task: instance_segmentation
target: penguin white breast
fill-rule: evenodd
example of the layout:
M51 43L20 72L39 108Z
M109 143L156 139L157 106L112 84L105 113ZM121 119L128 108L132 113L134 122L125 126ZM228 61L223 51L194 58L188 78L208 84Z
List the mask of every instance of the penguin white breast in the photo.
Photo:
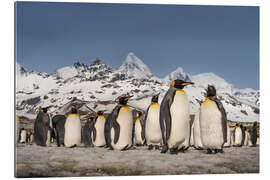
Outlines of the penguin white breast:
M78 115L72 116L71 115L67 117L65 124L65 128L64 143L66 147L70 147L74 145L79 145L81 141L81 125L80 120Z
M128 145L131 146L132 144L132 136L133 120L132 113L129 107L127 106L125 106L120 109L118 116L116 120L120 126L120 132L118 141L115 145L114 142L114 133L115 132L111 132L112 145L114 149L122 150L124 147ZM113 128L111 129L114 131Z
M235 131L235 145L241 145L242 139L242 131L240 127L237 127Z
M221 117L222 117L221 113L218 108L215 102L211 100L208 99L202 104L200 114L201 135L203 146L204 146L211 149L221 149L224 143L222 128L222 121Z
M98 117L95 124L96 134L96 138L94 142L93 142L95 146L104 146L106 144L105 139L104 130L105 124L105 120L104 116L99 116L101 117Z
M141 135L142 129L141 124L139 120L136 120L135 123L135 142L138 144L143 144L143 141Z
M200 124L199 120L200 110L199 108L195 115L193 125L193 136L194 146L198 148L202 148L202 145L200 131Z
M168 140L168 144L169 148L173 148L177 147L183 143L189 135L190 130L189 123L190 118L189 117L189 104L188 99L186 93L182 90L177 90L174 97L173 103L172 103L170 108L171 118L171 131L170 136Z
M159 145L162 141L162 136L161 131L159 118L160 110L160 106L158 103L155 103L151 104L148 111L146 123L145 128L145 133L146 141L148 145L152 144L153 145Z

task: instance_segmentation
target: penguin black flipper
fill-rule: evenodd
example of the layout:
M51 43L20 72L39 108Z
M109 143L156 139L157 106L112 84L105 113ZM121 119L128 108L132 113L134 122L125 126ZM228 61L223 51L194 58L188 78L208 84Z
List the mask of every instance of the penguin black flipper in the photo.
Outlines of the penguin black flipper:
M104 132L105 136L106 146L109 147L111 142L111 137L110 133L111 125L112 113L110 113L106 119L105 123Z
M224 109L223 105L220 100L216 97L210 97L212 98L208 98L214 101L217 105L217 106L221 113L222 117L222 127L223 135L224 143L228 142L227 141L227 118L225 109Z
M116 144L118 141L120 134L120 126L117 121L116 122L120 109L124 106L118 105L117 105L113 111L112 113L111 122L111 128L109 129L114 128L114 143Z
M161 104L160 109L160 124L162 136L164 146L165 145L167 145L167 142L170 136L171 128L171 118L170 109L172 102L173 104L173 99L175 95L176 91L176 89L171 87L167 92L164 97Z
M141 135L143 142L145 139L145 123L142 117L138 118L140 119L140 123L142 128Z
M93 138L92 136L94 142L96 139L96 129L93 125L91 132L93 132Z
M132 133L132 146L134 144L135 130L135 122L133 122Z

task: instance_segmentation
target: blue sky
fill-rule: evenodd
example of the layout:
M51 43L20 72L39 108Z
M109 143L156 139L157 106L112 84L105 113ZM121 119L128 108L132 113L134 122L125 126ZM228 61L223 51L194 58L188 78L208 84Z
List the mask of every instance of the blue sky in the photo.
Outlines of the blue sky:
M249 88L259 89L259 7L204 6L162 5L109 4L77 3L62 3L18 2L16 6L17 17L16 21L17 29L17 60L25 69L51 73L62 66L70 65L79 60L89 65L97 56L104 62L116 69L120 66L128 53L132 52L147 64L153 74L159 77L164 77L179 66L183 67L184 71L190 74L197 74L207 72L212 72L220 76L238 88Z

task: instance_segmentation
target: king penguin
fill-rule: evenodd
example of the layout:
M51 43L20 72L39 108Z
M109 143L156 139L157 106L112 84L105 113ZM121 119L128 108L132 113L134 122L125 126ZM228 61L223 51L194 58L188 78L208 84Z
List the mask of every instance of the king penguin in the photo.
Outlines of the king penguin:
M169 149L171 154L176 154L180 151L177 149L187 142L187 139L190 135L190 124L189 103L188 98L186 93L183 89L185 86L195 84L191 82L187 82L180 80L174 80L171 84L171 86L165 95L162 101L160 108L160 124L163 142L163 147L161 153L166 153Z
M148 150L151 150L155 146L156 149L158 149L162 142L162 137L160 125L159 121L160 111L160 105L158 102L159 94L155 95L154 95L151 100L151 103L148 108L146 113L145 132L146 142L148 146Z
M132 136L133 124L133 118L131 109L127 106L127 104L128 100L133 96L126 95L128 96L123 96L119 98L117 102L118 104L114 109L111 116L110 129L110 143L112 148L116 150L126 150L132 147L132 142L133 134Z
M234 135L235 133L234 138L235 136L234 145L235 146L240 147L242 144L242 137L243 139L242 134L242 130L239 123L238 125L237 123L235 130Z
M61 114L59 114L55 115L52 119L52 123L54 130L55 128L56 136L57 146L60 147L60 146L64 146L64 140L65 128L66 116Z
M37 145L42 146L47 146L47 137L49 132L50 126L50 118L48 113L47 112L49 108L50 107L45 107L47 108L41 108L40 111L37 116L34 125L34 140Z
M68 116L65 123L65 128L64 141L64 145L67 147L74 147L80 145L81 141L81 122L79 116L77 112L77 109L73 107L71 110L71 112Z
M193 136L194 144L194 148L199 150L203 149L203 146L201 140L201 134L200 130L201 132L199 117L200 119L200 107L199 107L196 113L195 114L193 125ZM202 102L203 101L201 101L197 99L196 99L199 104L201 107Z
M135 143L137 146L144 145L145 139L145 123L143 117L143 113L139 111L138 110L137 115L135 122Z
M211 154L213 149L214 150L216 154L218 152L222 153L223 151L222 149L224 144L227 140L227 119L225 110L220 100L217 98L216 94L216 90L214 86L208 85L207 92L207 96L205 100L201 105L200 118L201 134L203 147L207 149L207 154Z
M102 147L106 145L104 130L105 124L105 118L103 114L104 114L104 111L99 111L98 110L97 115L94 121L94 127L96 131L96 133L92 135L93 139L93 142L94 146L98 147Z
M94 126L95 124L94 117L89 117L87 120L87 121L84 126L82 132L82 136L83 142L86 148L87 147L94 147L93 140L93 136L96 137L96 130Z

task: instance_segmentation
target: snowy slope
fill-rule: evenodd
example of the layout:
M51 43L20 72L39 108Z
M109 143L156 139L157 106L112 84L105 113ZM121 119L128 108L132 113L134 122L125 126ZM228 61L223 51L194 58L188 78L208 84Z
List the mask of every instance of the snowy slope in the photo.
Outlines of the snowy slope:
M237 89L231 84L222 78L212 73L206 73L195 75L189 75L180 67L175 71L171 73L162 80L155 77L147 66L131 52L117 71L105 64L101 60L97 59L88 65L80 62L76 62L70 66L66 66L57 70L50 75L46 73L32 72L27 71L17 63L16 68L16 104L17 114L30 117L34 117L40 107L52 105L51 111L55 111L70 101L75 97L85 101L89 101L89 107L95 110L103 109L110 112L115 105L114 101L118 96L128 93L135 96L130 100L129 104L145 111L150 103L151 96L156 93L160 93L160 103L169 87L169 82L178 78L194 82L194 85L185 87L190 103L190 113L194 114L199 106L196 101L196 99L204 100L205 96L205 89L209 83L213 85L217 88L217 93L223 104L228 114L229 119L235 121L259 121L259 92L252 89Z

